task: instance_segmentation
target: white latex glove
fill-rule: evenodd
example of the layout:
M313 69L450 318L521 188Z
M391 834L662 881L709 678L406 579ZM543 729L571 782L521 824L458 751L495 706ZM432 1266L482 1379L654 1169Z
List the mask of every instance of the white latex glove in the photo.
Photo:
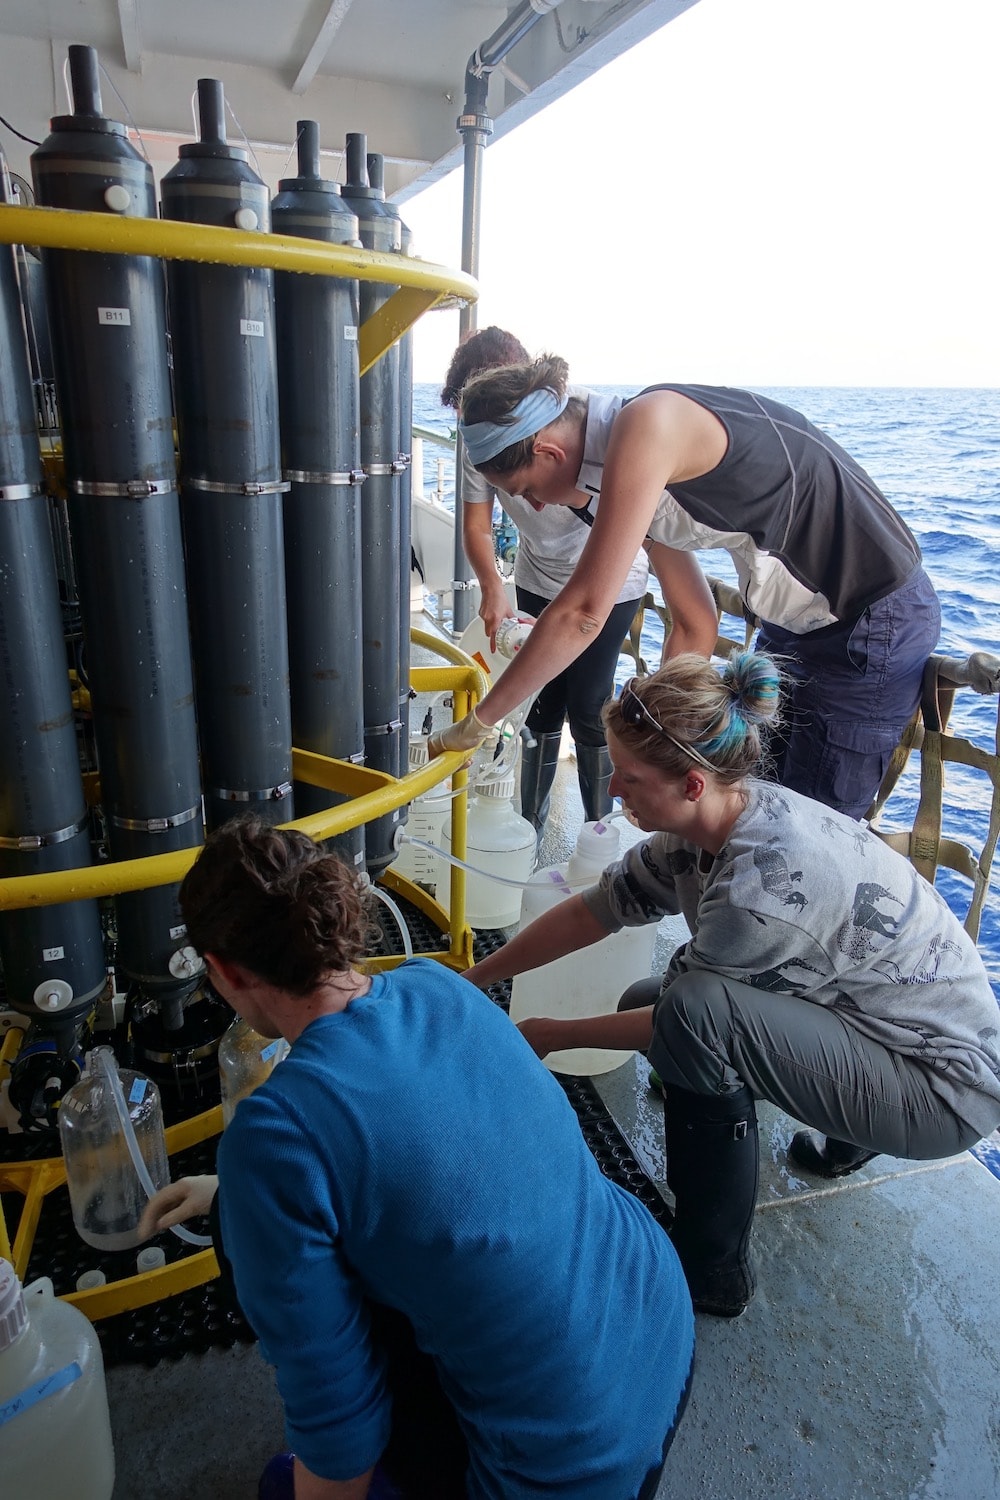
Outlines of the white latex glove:
M470 754L491 739L495 744L498 734L497 727L483 723L474 710L460 721L430 735L427 742L428 754L430 760L447 751L463 751Z
M147 1203L138 1227L141 1239L145 1240L156 1234L190 1218L208 1213L218 1187L218 1176L205 1174L183 1177L161 1189Z

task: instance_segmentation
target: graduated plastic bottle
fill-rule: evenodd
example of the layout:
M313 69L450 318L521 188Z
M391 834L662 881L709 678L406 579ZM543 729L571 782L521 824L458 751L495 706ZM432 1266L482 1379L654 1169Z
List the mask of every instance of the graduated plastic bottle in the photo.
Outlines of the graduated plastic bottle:
M242 1018L238 1017L229 1027L220 1041L218 1054L220 1074L222 1115L224 1127L229 1124L239 1101L251 1093L269 1076L275 1066L288 1054L288 1043L283 1039L267 1039L257 1032Z
M23 1289L10 1263L0 1259L0 1494L10 1500L112 1500L115 1466L103 1363L97 1335L91 1323L78 1309L57 1299L47 1277Z
M451 813L450 779L415 799L411 804L403 841L391 867L400 875L433 891L441 878L440 855L431 850L416 846L409 839L417 839L440 847L444 824ZM427 740L422 736L415 736L409 743L409 766L412 771L427 763Z
M624 990L635 980L649 976L656 940L656 924L627 929L513 979L509 1017L516 1023L535 1015L574 1020L614 1012ZM533 874L522 898L519 930L556 905L596 882L604 869L618 858L620 837L618 827L600 821L584 824L571 860ZM632 1054L626 1051L592 1048L573 1048L550 1053L544 1061L551 1071L574 1075L597 1075L621 1066Z
M515 811L513 803L515 780L512 773L497 779L481 782L469 798L467 822L467 863L481 873L467 873L466 918L470 927L482 929L510 926L518 921L522 893L518 887L500 883L496 876L520 883L528 881L535 858L537 835L532 825ZM446 908L449 904L449 881L443 877L437 887L437 901ZM450 815L442 833L442 848L451 853L451 820Z
M139 1246L138 1226L148 1195L139 1180L118 1109L127 1110L137 1145L156 1190L168 1184L169 1172L159 1093L154 1082L138 1072L117 1068L109 1048L97 1048L88 1054L85 1075L64 1095L59 1112L59 1127L74 1224L83 1241L100 1250L115 1251ZM100 1059L102 1051L119 1081L122 1097L117 1104Z

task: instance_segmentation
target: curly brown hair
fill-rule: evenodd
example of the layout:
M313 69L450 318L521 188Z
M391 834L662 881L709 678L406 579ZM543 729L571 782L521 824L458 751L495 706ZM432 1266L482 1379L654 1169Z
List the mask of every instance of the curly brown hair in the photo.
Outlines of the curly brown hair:
M274 828L253 814L232 820L211 834L180 888L180 903L191 943L199 953L211 952L238 963L267 982L296 995L307 995L329 974L345 971L363 961L373 927L369 894L355 870L296 830Z
M559 356L544 354L533 361L486 370L468 380L461 392L460 418L465 425L486 421L502 425L510 421L519 402L534 391L548 389L561 399L567 390L569 372L567 362ZM500 476L513 474L532 462L536 434L515 442L484 463L475 466L478 471ZM586 418L586 403L573 395L559 420L569 419L579 424Z
M454 409L458 408L463 388L470 378L482 372L500 367L530 362L530 354L515 336L493 324L482 330L469 332L462 340L453 355L440 396L442 404Z

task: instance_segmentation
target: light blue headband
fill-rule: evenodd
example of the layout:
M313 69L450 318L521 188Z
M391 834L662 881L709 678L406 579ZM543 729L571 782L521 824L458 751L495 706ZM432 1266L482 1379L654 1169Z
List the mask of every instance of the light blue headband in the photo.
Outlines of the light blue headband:
M470 424L458 423L470 462L475 466L482 465L519 440L535 435L561 415L568 403L568 394L560 397L548 387L529 392L511 411L509 421L502 423L486 421Z

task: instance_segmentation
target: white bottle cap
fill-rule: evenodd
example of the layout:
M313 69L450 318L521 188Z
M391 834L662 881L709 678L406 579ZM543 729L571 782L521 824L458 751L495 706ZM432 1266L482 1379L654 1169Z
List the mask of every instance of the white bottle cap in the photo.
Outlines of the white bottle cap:
M576 854L583 860L604 866L613 862L618 856L620 840L620 832L617 825L601 820L583 824L577 839Z
M427 740L424 735L410 737L408 751L408 765L411 770L420 768L428 762L429 757L428 753Z
M93 1268L80 1274L76 1281L76 1289L81 1292L95 1289L106 1284L107 1279L105 1273L99 1269Z
M166 1264L165 1251L159 1246L148 1246L139 1251L136 1260L137 1272L141 1274L161 1268Z
M10 1262L0 1257L0 1352L10 1347L26 1325L27 1315L21 1284Z
M494 800L513 800L515 788L515 777L512 773L506 776L477 783L473 789L476 796Z

